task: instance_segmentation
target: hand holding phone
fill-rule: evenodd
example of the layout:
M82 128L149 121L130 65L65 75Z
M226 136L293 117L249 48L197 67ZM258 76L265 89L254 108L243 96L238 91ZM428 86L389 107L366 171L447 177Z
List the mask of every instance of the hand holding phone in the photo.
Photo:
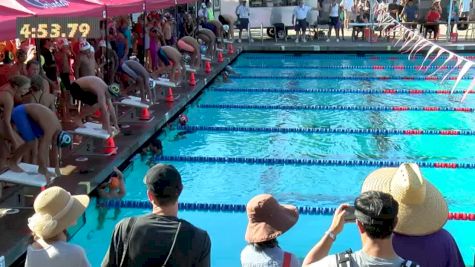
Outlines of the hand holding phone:
M353 206L349 206L345 208L345 212L344 219L345 222L354 222L356 220L355 213L355 207Z

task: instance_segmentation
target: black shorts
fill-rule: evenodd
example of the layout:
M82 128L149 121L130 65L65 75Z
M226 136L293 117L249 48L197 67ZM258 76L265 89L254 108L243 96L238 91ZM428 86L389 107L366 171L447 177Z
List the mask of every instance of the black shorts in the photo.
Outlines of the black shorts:
M308 27L308 23L307 23L306 19L302 19L302 20L297 19L296 21L295 30L298 31L299 31L301 28L304 32L307 27Z
M248 28L249 23L249 19L247 18L240 18L239 20L238 29L242 30L245 29L247 30Z
M339 17L330 17L330 26L334 26L335 28L339 28L340 26L340 22Z
M97 95L91 92L85 91L75 82L74 81L71 85L69 90L72 97L76 100L78 100L87 105L92 106L98 103L97 96Z

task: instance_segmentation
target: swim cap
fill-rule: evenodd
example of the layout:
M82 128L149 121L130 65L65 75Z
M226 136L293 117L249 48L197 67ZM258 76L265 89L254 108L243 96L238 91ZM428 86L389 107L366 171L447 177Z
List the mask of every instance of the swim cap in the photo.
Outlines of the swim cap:
M187 64L189 64L191 61L191 57L190 55L185 53L183 56L183 61Z
M62 148L70 146L72 143L72 138L70 134L64 131L60 131L57 138L57 146Z
M86 51L91 49L91 46L89 42L86 41L88 40L82 39L81 40L79 44L80 50L81 51Z
M228 32L230 27L228 26L230 25L223 25L223 28L225 32Z
M207 50L207 46L205 45L201 45L200 48L201 53L204 54L205 54Z
M181 126L185 126L186 125L188 121L188 117L184 114L180 114L178 119Z
M156 81L152 79L149 79L149 87L150 89L154 89L156 85Z
M66 46L69 46L69 41L65 38L59 38L57 42L58 48L60 48L60 49Z
M112 83L112 84L108 86L108 90L111 95L115 96L119 96L120 94L120 86L116 83Z
M115 177L111 177L109 183L109 187L111 190L119 188L120 184L120 181L118 177L114 176Z

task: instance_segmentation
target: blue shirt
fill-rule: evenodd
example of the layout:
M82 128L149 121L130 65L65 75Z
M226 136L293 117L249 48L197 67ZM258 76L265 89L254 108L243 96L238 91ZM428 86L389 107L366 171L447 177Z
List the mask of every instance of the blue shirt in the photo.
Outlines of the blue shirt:
M295 19L301 20L306 19L308 12L312 9L308 6L304 5L302 6L298 6L294 8L293 15L297 18Z

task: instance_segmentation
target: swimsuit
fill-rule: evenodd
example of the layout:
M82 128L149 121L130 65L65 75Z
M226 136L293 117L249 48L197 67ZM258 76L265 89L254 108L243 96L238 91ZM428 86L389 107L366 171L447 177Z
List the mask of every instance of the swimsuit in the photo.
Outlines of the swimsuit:
M158 52L158 56L161 61L166 65L164 66L168 66L170 65L170 61L167 56L165 52L161 47Z
M42 129L36 122L31 119L26 110L24 105L19 105L13 109L11 117L11 121L15 124L17 131L25 142L29 142L41 137L45 134Z
M194 48L193 46L180 39L177 44L178 48L184 51L191 53L193 53L195 49Z
M138 76L136 72L126 63L129 61L125 61L121 66L122 70L129 76L134 80L137 80Z
M85 91L75 82L73 82L70 87L70 91L71 95L74 99L79 100L85 104L91 106L97 103L98 103L97 96L97 95L91 92Z

